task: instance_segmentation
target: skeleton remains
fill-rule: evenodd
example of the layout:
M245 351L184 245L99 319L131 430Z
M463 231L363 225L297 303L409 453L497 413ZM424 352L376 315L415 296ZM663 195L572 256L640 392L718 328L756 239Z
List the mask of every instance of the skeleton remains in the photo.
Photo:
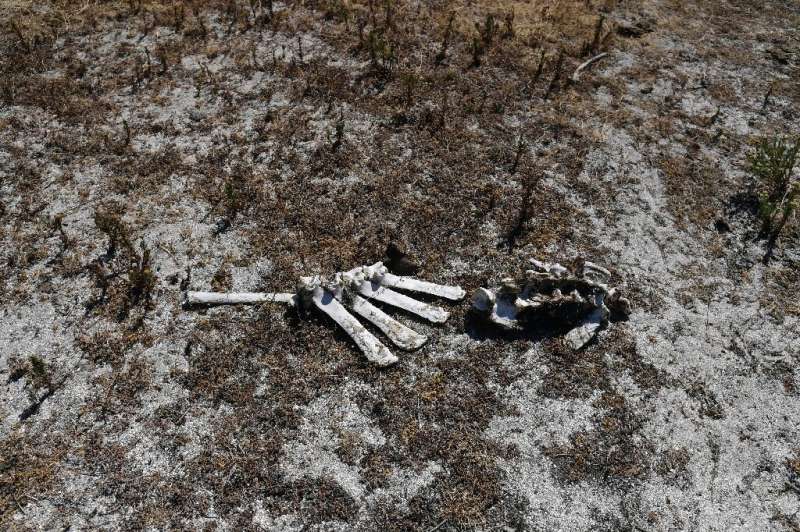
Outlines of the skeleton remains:
M407 277L390 274L382 262L369 266L358 267L349 271L336 273L331 279L317 276L300 278L297 293L242 293L186 292L185 303L191 305L228 304L247 304L273 302L317 308L331 318L345 330L370 361L381 366L388 366L398 361L397 357L351 314L347 309L371 323L385 334L395 345L405 350L413 350L420 347L427 341L427 337L414 331L393 318L367 300L372 300L407 311L434 323L444 323L450 315L444 309L414 299L392 289L398 289L431 295L455 301L461 300L466 293L460 287L440 285Z
M606 324L611 313L627 317L631 310L629 301L622 296L617 288L610 288L606 285L611 275L609 271L588 261L583 264L579 271L574 273L559 264L550 264L531 259L534 269L526 271L524 278L519 281L504 279L500 288L494 291L479 287L473 298L473 308L479 314L485 317L491 322L509 330L520 329L537 317L548 317L576 325L564 336L573 349L578 350L590 342L602 325Z

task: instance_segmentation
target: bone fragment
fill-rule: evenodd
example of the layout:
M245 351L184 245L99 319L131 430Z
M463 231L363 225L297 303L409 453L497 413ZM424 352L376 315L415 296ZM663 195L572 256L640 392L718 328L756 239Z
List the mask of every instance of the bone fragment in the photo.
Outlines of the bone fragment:
M508 330L514 329L519 325L517 319L517 310L516 306L501 295L497 296L490 290L483 288L479 288L476 292L473 298L473 306L480 312L487 316L494 323Z
M604 280L608 280L611 276L611 274L609 270L594 263L587 261L585 261L583 265L583 271L582 275L585 277L588 275L593 274L601 276Z
M604 321L601 309L596 309L592 314L585 319L579 326L571 330L565 335L565 339L573 350L579 350L591 341L594 337Z
M562 277L564 275L569 273L569 270L563 266L557 263L549 263L536 260L531 258L530 261L532 265L536 268L541 271L552 275L558 278Z
M578 82L583 71L597 61L607 56L609 54L604 52L593 57L584 62L577 67L573 74L571 78L572 81L577 83Z

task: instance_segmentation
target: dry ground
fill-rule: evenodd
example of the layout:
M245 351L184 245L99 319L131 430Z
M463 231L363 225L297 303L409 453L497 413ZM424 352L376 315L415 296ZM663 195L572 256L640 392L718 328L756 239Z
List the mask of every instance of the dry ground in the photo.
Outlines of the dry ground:
M800 237L796 223L787 230L770 265L765 267L746 156L760 135L799 134L800 4L789 0L679 0L434 1L392 0L99 2L0 0L0 529L537 530L800 530ZM319 316L270 307L182 310L182 289L288 290L300 275L331 272L380 259L392 241L422 266L420 277L473 289L520 271L529 256L570 263L583 257L608 266L636 303L630 321L611 324L587 350L572 354L555 332L508 336L484 329L458 304L445 327L429 327L404 316L432 342L385 371L371 367L347 338ZM575 66L602 51L609 54L572 82Z

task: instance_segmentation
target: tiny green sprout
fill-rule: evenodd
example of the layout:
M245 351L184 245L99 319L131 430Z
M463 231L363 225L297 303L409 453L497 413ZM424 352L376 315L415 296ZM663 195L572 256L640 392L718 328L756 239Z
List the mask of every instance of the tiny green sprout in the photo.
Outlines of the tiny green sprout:
M407 108L411 108L413 103L413 95L420 81L418 76L413 72L404 72L401 76L401 83L403 87L405 104Z

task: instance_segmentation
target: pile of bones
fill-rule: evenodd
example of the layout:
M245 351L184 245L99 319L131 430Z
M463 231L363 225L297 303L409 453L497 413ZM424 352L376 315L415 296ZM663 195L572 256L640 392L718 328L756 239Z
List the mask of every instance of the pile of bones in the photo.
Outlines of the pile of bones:
M382 262L369 266L361 266L345 272L339 272L328 278L317 276L299 278L296 293L247 293L187 292L185 302L190 305L243 304L274 302L307 308L316 307L344 329L370 361L380 366L388 366L398 361L397 357L351 314L348 309L378 328L397 346L405 350L414 350L426 343L427 337L399 322L374 305L369 300L402 309L434 323L444 323L450 314L442 308L417 300L393 289L430 295L454 301L461 300L465 294L461 287L442 285L390 273ZM590 342L612 313L625 317L630 314L630 305L617 288L607 287L610 271L587 261L575 273L559 264L551 264L530 259L534 269L527 271L522 280L505 279L498 290L479 288L473 297L473 309L492 323L509 330L522 329L539 317L545 316L575 326L564 337L576 351Z

